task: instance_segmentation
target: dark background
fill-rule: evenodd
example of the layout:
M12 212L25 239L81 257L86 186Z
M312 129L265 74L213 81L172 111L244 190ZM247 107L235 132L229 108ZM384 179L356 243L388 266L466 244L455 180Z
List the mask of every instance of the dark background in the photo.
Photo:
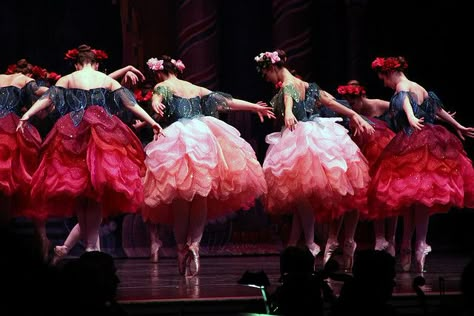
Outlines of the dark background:
M473 19L466 1L366 0L326 0L314 1L292 0L282 1L260 0L218 1L184 0L84 0L80 1L62 0L39 1L10 1L2 4L0 15L0 38L2 42L0 72L22 57L33 63L65 75L73 70L63 59L65 51L84 43L106 51L111 57L101 68L107 73L127 64L133 64L143 71L145 60L165 53L182 59L186 65L199 64L203 58L187 60L180 56L183 46L179 34L180 30L194 23L194 15L182 14L180 8L190 5L197 7L193 12L215 12L211 38L214 44L206 48L212 53L215 70L208 86L248 101L269 100L273 91L256 73L253 57L260 52L276 49L275 43L285 41L285 34L275 26L276 17L272 7L283 4L288 13L293 8L305 7L304 24L310 28L308 35L293 46L295 51L305 51L304 64L290 58L290 63L306 80L317 82L322 88L335 95L337 86L355 77L367 87L369 97L389 99L393 92L384 87L370 68L371 61L378 56L406 56L409 66L406 76L438 94L448 110L457 112L456 118L466 126L474 126L474 121L470 113L473 106L470 95L474 85L472 74L474 68L472 46ZM430 229L430 240L455 248L472 247L474 238L470 234L473 217L470 210L454 210L449 215L434 215ZM261 161L265 153L264 136L274 128L270 122L261 125L253 115L234 113L221 117L238 128L255 149ZM471 158L473 153L473 139L465 140L465 148Z

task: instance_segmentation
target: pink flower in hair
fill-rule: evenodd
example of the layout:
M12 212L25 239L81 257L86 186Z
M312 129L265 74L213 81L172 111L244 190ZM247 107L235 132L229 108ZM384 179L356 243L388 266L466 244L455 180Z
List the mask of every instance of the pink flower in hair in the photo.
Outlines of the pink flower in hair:
M181 60L177 60L177 61L173 59L171 61L176 67L180 72L183 72L184 68L185 70L185 66L184 64Z
M163 70L164 68L163 64L163 60L159 60L156 58L150 58L146 63L151 70L156 71Z
M257 63L257 71L260 72L271 65L275 64L281 61L281 59L279 56L277 51L272 51L274 52L267 52L261 53L257 56L254 58Z

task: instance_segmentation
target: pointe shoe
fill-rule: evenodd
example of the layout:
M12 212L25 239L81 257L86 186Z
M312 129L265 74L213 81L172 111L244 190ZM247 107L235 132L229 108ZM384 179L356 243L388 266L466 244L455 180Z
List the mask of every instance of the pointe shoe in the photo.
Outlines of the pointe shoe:
M378 251L382 251L387 249L389 245L389 242L384 238L376 238L376 241L374 249Z
M178 267L178 273L183 276L185 275L186 271L186 262L188 255L189 251L188 246L187 246L180 248L179 246L177 251Z
M54 265L58 262L64 257L68 254L69 250L67 246L63 245L62 246L58 245L59 246L55 246L54 251L54 256L52 262L53 266Z
M415 252L415 257L416 261L415 270L420 273L426 272L424 269L425 262L426 256L432 251L431 246L423 242L418 245Z
M151 250L150 261L154 263L157 263L159 260L159 249L161 248L162 244L162 242L160 241L156 242L153 242L151 245Z
M411 263L411 259L412 253L410 248L402 248L400 252L400 263L403 271L406 272L410 271Z
M349 240L344 242L343 253L343 266L345 271L348 272L352 271L353 261L354 255L357 245L357 243L353 240Z
M388 247L385 249L387 253L388 253L392 256L395 257L396 253L395 246L394 242L388 242Z
M189 248L187 264L188 269L191 276L194 276L198 274L200 269L199 245L197 244L192 244ZM194 265L194 269L192 269L192 265Z
M335 251L339 246L338 242L334 240L330 239L328 239L326 243L326 244L323 257L323 268L332 256Z

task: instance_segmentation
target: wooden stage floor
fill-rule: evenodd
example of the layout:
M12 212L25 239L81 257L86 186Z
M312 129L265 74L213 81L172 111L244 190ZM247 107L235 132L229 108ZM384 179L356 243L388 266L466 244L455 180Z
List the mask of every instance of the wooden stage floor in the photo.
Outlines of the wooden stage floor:
M260 289L238 284L238 280L246 270L253 271L263 270L267 275L271 284L267 289L270 294L279 284L279 255L267 255L265 256L245 256L201 257L201 272L195 277L183 277L178 275L175 258L160 258L159 263L152 263L146 258L124 259L116 259L116 264L120 281L118 295L120 303L133 315L251 315L251 313L265 313L265 306ZM428 271L422 275L426 281L426 285L423 289L430 305L434 308L447 299L454 305L459 302L461 272L469 259L469 254L432 252L427 258L426 266ZM417 315L418 303L417 298L412 286L413 279L420 274L402 272L399 268L396 278L396 286L394 290L393 303L401 309L403 315ZM329 280L329 283L337 295L342 283ZM317 266L321 267L321 260Z

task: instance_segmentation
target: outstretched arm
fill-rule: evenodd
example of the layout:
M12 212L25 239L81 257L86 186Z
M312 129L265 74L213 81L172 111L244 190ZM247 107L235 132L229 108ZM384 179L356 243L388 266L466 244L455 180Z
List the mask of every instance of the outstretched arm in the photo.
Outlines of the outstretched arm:
M465 127L462 125L451 115L443 109L439 107L437 111L436 115L446 122L453 126L455 128L458 135L462 140L465 140L464 136L471 137L469 138L474 138L474 128L472 127Z
M47 109L52 103L50 99L49 98L45 98L37 101L31 106L29 110L26 111L20 119L19 123L16 130L18 131L19 130L23 131L25 123L32 117L36 115L41 111Z
M234 98L227 101L227 103L230 109L236 111L240 110L256 112L263 123L265 115L268 119L275 118L274 112L273 114L272 108L265 103L260 101L256 103L252 103L244 100Z
M124 102L123 101L124 106L133 113L136 117L145 122L149 124L153 129L155 136L155 140L160 135L162 131L162 127L141 107L138 103ZM118 89L122 87L117 81L113 79L109 79L110 81L110 87L114 90Z
M344 116L348 117L355 128L354 135L356 135L360 132L370 134L374 134L374 128L368 123L356 112L348 108L336 101L336 99L328 93L322 90L321 91L320 98L320 102L332 110Z

